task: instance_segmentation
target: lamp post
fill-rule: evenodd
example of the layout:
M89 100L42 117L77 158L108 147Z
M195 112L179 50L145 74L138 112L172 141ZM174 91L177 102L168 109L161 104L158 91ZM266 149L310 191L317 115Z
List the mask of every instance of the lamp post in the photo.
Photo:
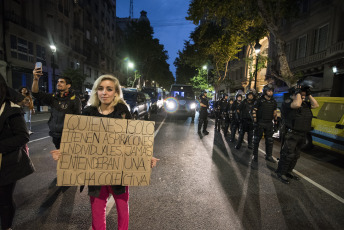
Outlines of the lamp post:
M53 90L55 93L56 87L55 71L55 56L56 50L57 50L55 45L53 44L49 46L51 47L50 48L52 52L52 67L53 71L52 80Z
M256 64L255 75L255 79L254 88L256 91L257 93L257 82L258 66L258 59L259 55L258 57L260 51L261 45L260 46L259 41L257 38L256 43L256 44L254 48L255 49L256 57Z
M133 63L129 61L128 60L127 69L127 83L130 83L128 82L129 78L128 71L129 68L132 69L134 68L134 63Z
M207 88L208 86L208 69L207 65L205 65L202 67L204 71L205 69L207 72Z

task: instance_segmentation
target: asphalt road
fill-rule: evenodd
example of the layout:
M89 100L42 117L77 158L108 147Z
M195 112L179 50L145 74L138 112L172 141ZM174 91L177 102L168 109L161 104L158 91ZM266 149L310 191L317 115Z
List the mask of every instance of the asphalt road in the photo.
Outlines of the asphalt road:
M130 220L129 229L139 230L148 229L187 229L225 230L232 229L342 229L344 225L344 180L343 176L344 156L316 147L313 150L303 153L295 169L297 174L301 176L301 181L294 181L289 185L282 184L274 174L277 165L264 160L264 141L262 139L258 165L254 167L251 163L252 154L245 143L239 152L222 134L214 132L214 123L210 119L208 130L210 134L201 138L197 135L197 116L194 124L190 118L166 117L163 112L151 117L156 121L156 135L154 145L154 155L160 159L157 167L153 169L150 187L130 187ZM29 145L31 158L36 168L36 172L18 182L15 191L17 210L13 229L24 230L59 229L91 229L91 215L89 199L86 191L80 193L78 187L63 189L51 185L56 175L56 165L49 153L54 147L48 134L47 120L50 114L33 115L33 133ZM112 197L107 205L107 229L117 229L117 213ZM275 141L273 156L278 159L280 145Z

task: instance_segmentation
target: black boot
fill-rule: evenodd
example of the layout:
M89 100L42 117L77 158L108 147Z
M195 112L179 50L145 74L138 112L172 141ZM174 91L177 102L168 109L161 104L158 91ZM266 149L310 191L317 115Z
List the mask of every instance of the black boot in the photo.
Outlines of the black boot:
M285 184L289 184L290 183L286 176L285 175L277 174L278 179Z

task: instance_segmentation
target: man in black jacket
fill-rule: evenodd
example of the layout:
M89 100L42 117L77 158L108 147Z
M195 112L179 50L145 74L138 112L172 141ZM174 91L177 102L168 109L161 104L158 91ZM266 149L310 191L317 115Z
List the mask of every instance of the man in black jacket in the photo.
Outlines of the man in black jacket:
M81 103L80 99L76 95L72 89L71 91L72 82L69 77L59 77L57 84L57 92L53 94L43 93L45 92L39 92L39 88L38 83L40 76L42 76L42 68L35 68L33 72L34 77L32 87L32 94L35 98L39 100L41 104L47 105L51 107L51 116L48 122L49 128L49 135L53 138L53 142L56 148L59 149L61 140L65 114L81 114Z

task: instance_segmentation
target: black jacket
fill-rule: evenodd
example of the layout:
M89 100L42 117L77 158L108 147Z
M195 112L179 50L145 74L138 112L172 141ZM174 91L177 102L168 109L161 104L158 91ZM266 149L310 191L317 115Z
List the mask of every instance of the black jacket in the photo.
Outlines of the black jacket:
M0 152L2 155L2 159L0 171L0 186L12 183L34 172L34 168L29 158L26 154L26 145L29 140L29 136L25 121L23 117L23 112L19 105L15 104L11 102L6 102L2 105L0 105Z
M108 115L104 115L100 114L97 107L92 106L86 107L83 111L82 115L91 116L103 117L116 118L122 118L122 115L125 114L125 119L131 119L131 115L126 105L122 103L118 103L115 107L113 112L112 113ZM88 195L95 197L99 197L101 186L88 186ZM117 185L116 185L111 186L111 187L114 193L118 195L121 194L125 193L125 186Z
M43 104L47 105L51 107L51 115L48 124L50 132L49 133L50 136L58 138L62 136L62 132L64 123L65 114L72 114L81 115L81 102L79 96L78 98L72 90L66 96L61 97L59 93L51 94L43 93L45 92L31 93L36 98Z

